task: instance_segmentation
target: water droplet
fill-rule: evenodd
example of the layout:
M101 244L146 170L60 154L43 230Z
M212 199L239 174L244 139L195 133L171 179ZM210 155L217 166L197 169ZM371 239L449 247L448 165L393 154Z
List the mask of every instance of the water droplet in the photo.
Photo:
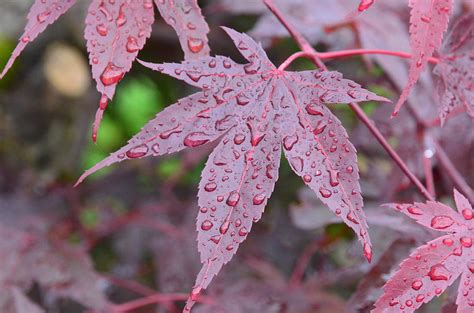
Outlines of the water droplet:
M319 105L317 104L308 104L305 108L308 114L318 116L323 116L323 114L319 109Z
M442 241L444 245L448 246L452 246L454 242L451 238L444 238L446 239L442 239L444 240Z
M320 193L323 198L327 198L331 197L332 193L331 191L325 188L321 187L319 190Z
M247 235L248 233L248 229L247 231L246 227L242 227L242 229L241 227L238 233L240 237L241 236L242 237Z
M203 49L204 45L204 41L200 39L190 37L187 42L189 48L191 52L196 53L198 53Z
M236 206L240 198L240 193L238 191L234 190L229 195L226 202L228 206L234 207Z
M416 301L418 303L419 303L423 301L425 297L425 296L421 294L419 294L418 296L417 294Z
M116 84L123 78L125 73L124 72L122 68L117 66L111 62L106 66L106 67L100 77L101 81L105 86L109 86L115 84Z
M126 152L126 156L129 158L138 158L142 157L146 155L148 151L148 146L144 144L143 144L129 150Z
M449 280L451 277L451 273L447 270L445 266L441 264L437 264L432 266L428 274L431 280L435 281L442 280Z
M303 177L303 181L306 183L310 183L312 181L312 177L309 175L304 175Z
M213 182L211 182L207 183L204 187L204 190L208 192L212 192L216 190L217 186L217 184Z
M51 13L52 12L48 10L46 11L41 13L37 15L37 21L40 23L44 23L50 15Z
M472 246L472 238L468 237L461 237L460 240L461 245L467 248L473 247Z
M264 193L260 193L256 195L255 195L253 199L253 204L255 205L259 205L263 203L266 199L266 194Z
M374 0L361 0L358 7L358 11L361 12L362 12L371 7L374 2Z
M437 229L445 229L451 226L454 222L452 218L448 216L442 215L438 216L436 216L432 218L431 223L431 227Z
M470 209L467 208L462 210L462 214L464 218L464 219L469 220L471 220L474 216L473 211Z
M417 207L415 206L409 206L407 209L408 212L413 215L422 215L423 213L423 211Z
M421 20L422 21L426 23L430 23L431 19L432 18L423 14L420 18Z
M472 260L468 262L467 266L468 268L471 273L474 273L474 260Z
M290 136L286 136L283 140L283 145L285 149L286 150L288 151L292 150L293 146L298 142L298 136L295 134L294 134Z
M102 36L107 36L108 32L108 30L106 26L104 25L106 24L100 24L96 26L96 30L99 35Z
M130 53L133 53L138 51L139 49L140 51L140 46L139 46L137 38L133 37L134 36L129 36L127 40L126 46L126 50Z
M241 134L236 134L234 137L234 143L237 145L239 145L243 143L246 137L245 135Z
M223 222L219 230L222 235L226 234L230 226L230 222L231 221L227 220Z
M177 125L177 126L161 133L160 133L159 137L162 139L167 139L173 134L177 134L182 132L183 128L184 127L180 124Z
M330 176L330 184L333 188L334 187L339 185L339 172L336 171L331 169L331 170L328 171Z
M204 144L208 142L209 142L208 135L202 132L192 132L185 137L184 142L183 142L185 146L190 147L196 147Z
M417 291L421 289L423 285L423 282L419 280L415 280L412 284L412 286L411 284L412 289Z
M213 243L218 244L220 242L221 238L221 236L219 235L215 235L210 238L210 239Z
M237 94L236 100L237 104L243 106L247 105L250 101L245 95L241 94L239 94L238 96Z
M126 5L127 4L123 3L120 8L119 14L116 20L116 24L118 27L122 27L127 22L127 18L125 14L125 9Z
M293 157L290 159L290 163L295 172L300 173L303 171L304 163L303 159L300 157Z
M355 224L359 224L359 222L355 217L352 211L348 212L348 213L346 217L348 220Z
M202 222L201 227L202 230L206 231L210 230L213 226L213 223L211 221L207 220L206 220Z

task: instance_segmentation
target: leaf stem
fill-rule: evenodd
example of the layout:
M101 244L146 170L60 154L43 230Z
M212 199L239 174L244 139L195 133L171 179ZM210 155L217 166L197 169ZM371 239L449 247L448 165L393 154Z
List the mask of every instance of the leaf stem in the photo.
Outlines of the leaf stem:
M351 49L347 50L342 50L330 52L318 52L317 55L322 59L331 59L351 56L362 55L374 54L379 55L385 55L394 56L407 59L411 59L412 55L408 53L404 52L386 50L378 49ZM431 57L427 61L433 64L437 64L441 61L437 58Z
M434 201L434 198L420 181L412 172L394 149L390 145L379 130L375 124L365 113L357 103L350 103L349 105L356 115L366 126L369 130L379 142L389 155L405 174L413 184L417 187L419 192L428 200ZM324 70L328 70L326 66L319 56L319 54L299 32L287 21L285 19L281 12L275 5L273 0L263 0L264 3L268 8L282 24L284 26L301 49L304 54L298 55L307 57L307 56L311 55L311 59L315 65ZM293 60L297 58L294 56Z

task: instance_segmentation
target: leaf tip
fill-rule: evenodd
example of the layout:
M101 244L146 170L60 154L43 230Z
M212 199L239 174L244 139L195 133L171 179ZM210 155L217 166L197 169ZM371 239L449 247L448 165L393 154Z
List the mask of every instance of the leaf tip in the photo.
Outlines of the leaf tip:
M369 263L371 263L373 255L372 249L369 243L365 243L363 247L363 251L364 255Z

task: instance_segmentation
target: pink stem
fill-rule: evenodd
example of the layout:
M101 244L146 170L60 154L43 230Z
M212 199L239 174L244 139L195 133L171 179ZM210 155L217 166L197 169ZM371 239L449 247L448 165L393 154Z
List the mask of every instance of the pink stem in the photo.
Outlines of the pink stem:
M322 59L329 59L345 57L351 56L372 54L385 55L394 56L407 59L411 59L412 55L408 53L402 52L393 51L377 49L351 49L349 50L343 50L331 52L318 52L317 55ZM441 61L437 58L432 57L427 60L433 64L437 64Z
M435 198L435 188L433 174L433 169L431 157L429 157L425 155L423 155L423 164L426 182L426 187L430 194L434 196Z
M411 171L405 163L387 141L376 126L374 122L368 118L364 111L360 107L357 103L350 103L349 105L356 115L366 126L369 130L376 138L390 156L410 180L418 189L420 193L428 199L434 201L434 199L425 187ZM315 65L324 70L328 70L326 66L319 57L317 52L302 35L293 28L285 19L279 10L274 4L274 0L263 0L263 1L269 9L277 18L287 30L297 43L302 50L304 54L300 54L299 56L307 56L312 55L311 58Z

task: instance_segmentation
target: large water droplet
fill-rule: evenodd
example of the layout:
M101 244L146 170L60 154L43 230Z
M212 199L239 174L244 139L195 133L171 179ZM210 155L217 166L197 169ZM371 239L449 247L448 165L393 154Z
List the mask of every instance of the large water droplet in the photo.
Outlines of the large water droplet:
M200 39L190 37L187 42L189 48L191 52L196 53L198 53L203 49L204 45L204 41Z
M319 190L320 193L323 198L327 198L331 197L332 193L331 191L325 188L321 187Z
M201 227L202 230L206 231L210 230L213 226L213 223L211 221L207 220L206 220L202 222Z
M292 134L294 135L286 136L283 140L283 145L285 149L285 150L289 151L292 150L293 146L298 142L298 137L296 134Z
M149 149L147 145L143 144L129 150L126 152L126 156L129 158L139 158L144 156L147 154L148 150Z
M263 203L266 199L266 195L265 193L262 193L255 195L253 199L253 204L255 205L259 205Z
M317 104L308 104L305 108L308 114L316 116L322 116L323 114L320 110L319 105Z
M183 142L185 146L192 147L196 147L204 144L210 141L209 140L208 135L202 132L192 132L185 137L184 142Z
M223 222L219 230L222 235L226 234L230 226L230 222L231 221L227 220Z
M303 159L300 157L293 157L290 159L290 163L292 167L295 171L295 172L300 173L303 171L304 163Z
M140 48L137 38L133 37L134 36L129 36L127 40L126 46L126 50L130 53L132 53L137 52Z
M417 290L416 291L421 289L423 285L423 282L419 280L415 280L412 284L411 286L413 290Z
M462 210L462 214L464 218L464 219L469 220L471 220L474 216L473 211L470 209L467 208Z
M371 7L374 2L374 0L361 0L359 5L358 7L358 11L361 12L362 12Z
M173 128L170 129L161 133L159 135L161 139L167 139L173 134L177 134L182 132L183 128L184 127L180 124L179 124Z
M116 84L123 78L125 73L124 74L123 68L117 66L111 62L106 66L106 67L100 77L101 81L105 86L109 86L115 84Z
M409 206L407 209L408 212L413 215L422 215L423 213L423 211L417 207L415 206Z
M236 206L240 198L240 193L237 191L235 190L230 193L228 198L226 202L227 204L228 205L233 207Z
M204 187L204 190L208 192L212 192L216 190L217 186L217 184L213 182L211 182L207 183Z
M441 264L437 264L432 266L428 274L431 280L435 281L440 280L449 280L451 277L451 273L447 270L445 266Z
M432 218L431 223L431 227L435 228L436 229L445 229L451 226L454 222L452 218L448 216L442 215L438 216L436 216Z

